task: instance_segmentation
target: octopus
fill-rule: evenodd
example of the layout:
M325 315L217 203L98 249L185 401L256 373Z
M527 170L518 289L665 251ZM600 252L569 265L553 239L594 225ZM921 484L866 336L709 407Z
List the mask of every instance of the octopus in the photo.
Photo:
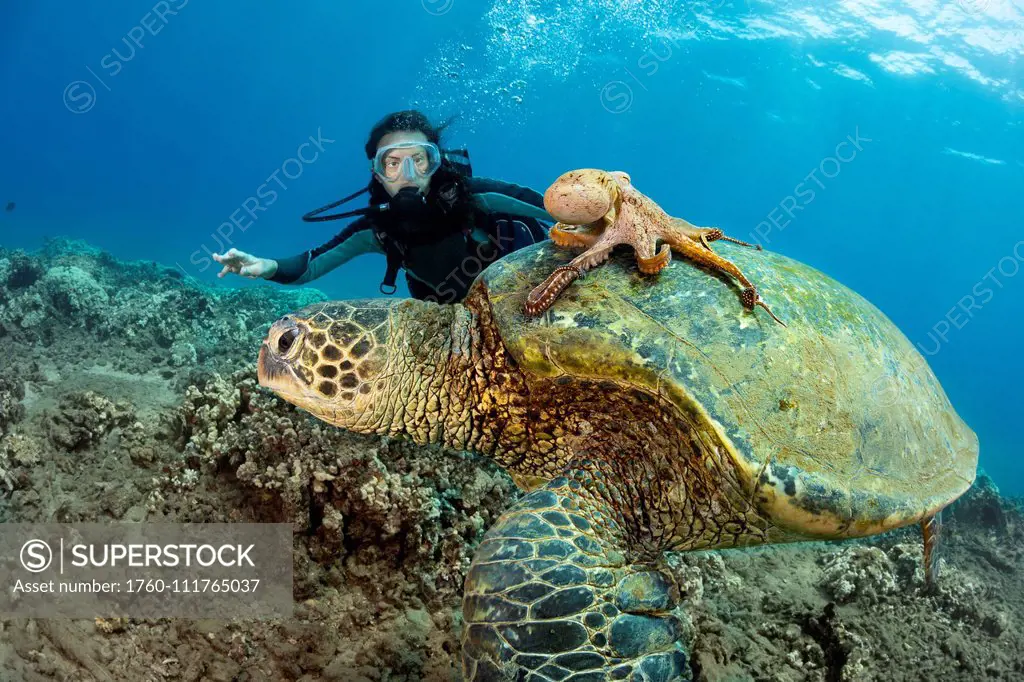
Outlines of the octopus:
M594 169L579 169L562 174L547 190L544 196L545 209L559 222L550 229L550 238L559 247L584 251L566 265L558 267L528 295L524 308L526 316L539 316L551 307L571 284L609 259L613 249L621 244L634 248L639 271L652 276L670 265L673 251L696 264L730 275L742 285L741 302L748 311L760 306L779 324L786 326L771 310L737 266L714 251L710 243L721 240L759 249L761 245L754 245L727 236L718 228L698 227L682 219L670 216L655 202L634 187L628 174L620 171L610 172Z

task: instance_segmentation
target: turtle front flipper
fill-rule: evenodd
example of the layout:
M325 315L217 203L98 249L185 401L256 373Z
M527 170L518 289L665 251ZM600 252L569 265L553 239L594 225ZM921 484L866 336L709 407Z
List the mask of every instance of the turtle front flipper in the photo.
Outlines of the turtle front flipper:
M500 680L597 682L640 679L655 682L691 679L687 657L681 642L682 624L673 613L678 593L671 580L660 572L629 565L623 547L611 538L623 537L612 513L580 490L580 483L561 478L525 496L490 529L478 549L466 581L464 600L463 671L466 682Z

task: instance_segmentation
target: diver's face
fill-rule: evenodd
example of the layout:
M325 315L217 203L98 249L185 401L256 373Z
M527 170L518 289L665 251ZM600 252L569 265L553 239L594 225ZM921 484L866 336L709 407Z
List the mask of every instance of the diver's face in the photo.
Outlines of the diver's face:
M406 179L400 171L402 164L407 157L411 157L414 163L419 167L427 163L427 158L416 158L425 156L423 151L416 147L392 150L383 161L385 174L374 174L392 197L405 187L417 187L423 195L428 193L430 184L430 177L419 176L412 180ZM389 145L410 142L428 142L426 135L418 131L401 131L385 135L378 144L378 150Z

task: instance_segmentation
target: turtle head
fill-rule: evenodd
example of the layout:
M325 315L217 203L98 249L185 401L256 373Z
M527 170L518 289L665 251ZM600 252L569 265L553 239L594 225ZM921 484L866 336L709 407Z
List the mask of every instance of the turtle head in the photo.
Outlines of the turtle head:
M362 301L339 301L317 304L283 317L272 325L261 347L258 360L259 383L287 401L334 425L357 431L373 431L381 421L384 408L381 398L391 390L389 369L392 359L391 319L397 302L373 299Z
M463 447L466 436L465 421L472 387L476 385L473 361L473 316L464 305L446 305L409 299L366 299L320 303L283 317L271 326L258 355L258 382L286 400L330 424L360 433L403 434L422 444L442 442L453 447Z
M569 225L584 225L599 221L614 209L619 199L621 190L629 186L630 180L628 174L621 172L611 172L595 169L579 169L563 174L549 187L544 196L544 204L547 211L559 222Z

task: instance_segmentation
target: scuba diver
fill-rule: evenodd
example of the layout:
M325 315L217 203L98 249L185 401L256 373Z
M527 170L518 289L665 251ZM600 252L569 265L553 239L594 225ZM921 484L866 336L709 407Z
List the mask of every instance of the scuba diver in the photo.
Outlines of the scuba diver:
M473 177L467 150L442 150L440 137L448 123L435 128L421 112L411 110L389 114L372 128L365 149L373 173L367 188L304 215L303 221L319 222L360 216L327 243L289 258L272 259L256 257L233 248L212 258L223 265L220 278L229 273L287 284L307 284L362 253L383 253L388 265L379 291L393 295L398 271L404 269L410 294L416 298L450 304L462 300L476 275L494 261L514 251L547 238L547 222L555 221L544 209L542 195L531 189L492 179ZM369 207L335 214L326 213L365 193L369 193Z

